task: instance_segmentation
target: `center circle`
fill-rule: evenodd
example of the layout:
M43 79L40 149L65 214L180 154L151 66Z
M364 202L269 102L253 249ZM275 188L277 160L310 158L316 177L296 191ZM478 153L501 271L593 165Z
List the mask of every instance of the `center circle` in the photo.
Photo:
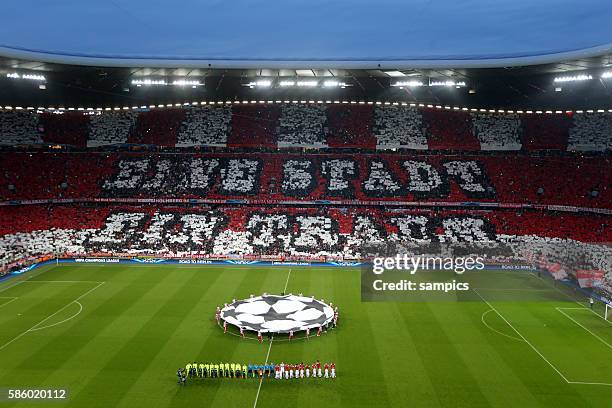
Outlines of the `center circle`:
M230 325L249 331L274 334L304 331L326 327L331 323L334 317L334 309L323 301L299 295L273 295L266 294L259 296L254 296L247 299L233 301L222 308L220 314L220 319Z

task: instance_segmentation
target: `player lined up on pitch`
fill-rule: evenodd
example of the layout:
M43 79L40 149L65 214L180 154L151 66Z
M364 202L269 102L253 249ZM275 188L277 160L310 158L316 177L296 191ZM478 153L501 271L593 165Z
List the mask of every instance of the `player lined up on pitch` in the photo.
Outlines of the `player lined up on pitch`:
M318 360L310 365L306 363L293 364L279 363L281 364L268 363L260 365L256 364L224 363L188 363L183 369L182 367L177 370L178 384L185 385L187 378L192 379L217 378L261 378L287 379L308 378L335 378L336 374L335 363L322 363Z

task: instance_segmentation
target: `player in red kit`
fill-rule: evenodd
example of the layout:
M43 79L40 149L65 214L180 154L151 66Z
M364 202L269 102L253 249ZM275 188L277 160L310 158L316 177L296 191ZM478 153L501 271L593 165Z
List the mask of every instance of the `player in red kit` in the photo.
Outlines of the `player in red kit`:
M331 376L331 378L336 378L335 366L336 365L332 362L330 366Z
M324 378L329 378L329 365L330 364L326 363L324 365Z

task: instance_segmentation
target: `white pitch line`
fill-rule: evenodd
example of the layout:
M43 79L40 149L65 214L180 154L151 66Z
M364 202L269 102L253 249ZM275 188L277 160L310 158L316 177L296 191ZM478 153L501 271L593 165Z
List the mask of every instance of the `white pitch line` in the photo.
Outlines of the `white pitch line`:
M611 345L599 336L573 318L569 315L559 308L555 308L561 313L588 332L604 344L609 348L612 349L612 345Z
M582 303L575 299L574 299L566 293L560 290L556 285L552 285L552 286L555 290L563 295L572 301L580 306L582 306L579 309L588 310L592 313L604 320L607 321L605 318L593 310L589 307L586 306ZM545 280L541 277L534 275L535 277L539 279L546 284L547 284ZM612 321L608 323L612 324ZM563 308L566 309L571 309L569 308ZM578 308L571 308L574 309L578 309Z
M569 384L573 384L588 385L595 385L602 386L600 385L607 386L612 386L612 383L594 382L588 382L574 381L570 381Z
M283 291L283 293L286 293L287 288L291 273L291 269L289 269L289 270L285 284Z
M5 306L11 303L17 299L19 298L17 297L11 297L13 298L5 297L0 297L0 298L5 299L11 299L11 300L7 302L0 305L0 308Z
M254 403L253 408L256 408L257 405L260 392L263 381L263 377L261 377L260 380L256 396ZM272 336L270 340L265 362L264 365L268 363L272 345L274 340L274 336ZM291 273L291 269L289 269L289 270L283 291L283 293L286 293L287 288Z
M587 306L583 306L581 307L571 307L573 308L567 307L557 307L557 309L568 310L586 310L592 313L596 316L601 319L605 322L611 325L612 325L612 321L606 320L604 316L601 315L590 308L586 307Z
M256 396L254 403L253 408L256 408L261 388L263 381L263 375L260 379L260 380ZM269 347L267 353L266 359L264 365L267 365L269 358L270 353L273 341L273 335L271 339L270 338Z
M24 281L24 283L103 283L105 282L99 281L78 280L27 280L29 281Z
M0 351L2 350L29 332L36 328L43 323L49 319L62 311L71 305L72 303L77 302L81 299L101 286L106 282L101 282L93 288L89 290L72 301L63 307L36 324L29 329L23 332L6 343L0 347Z
M40 327L32 328L28 331L32 332L41 330L53 327L59 325L68 321L74 318L79 315L82 311L83 307L81 303L77 301L72 302L77 303L79 306L79 311L75 314L59 322L57 322L53 324Z
M517 337L512 336L497 330L490 326L485 320L485 316L489 313L494 311L493 309L489 309L482 314L481 319L482 323L488 328L493 331L499 334L514 340L519 341L523 341L523 340Z
M562 372L557 369L548 359L527 340L508 320L494 307L483 297L478 292L475 288L473 291L492 309L522 338L549 366L563 378L566 383L569 383L569 381Z

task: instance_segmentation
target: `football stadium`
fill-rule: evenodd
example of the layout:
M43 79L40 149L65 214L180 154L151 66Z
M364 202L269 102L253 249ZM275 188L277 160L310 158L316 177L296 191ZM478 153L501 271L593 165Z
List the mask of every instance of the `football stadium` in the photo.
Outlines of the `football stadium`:
M9 0L0 18L0 407L281 407L612 407L612 25L612 4L599 1L414 1L266 2L72 1L37 2Z

